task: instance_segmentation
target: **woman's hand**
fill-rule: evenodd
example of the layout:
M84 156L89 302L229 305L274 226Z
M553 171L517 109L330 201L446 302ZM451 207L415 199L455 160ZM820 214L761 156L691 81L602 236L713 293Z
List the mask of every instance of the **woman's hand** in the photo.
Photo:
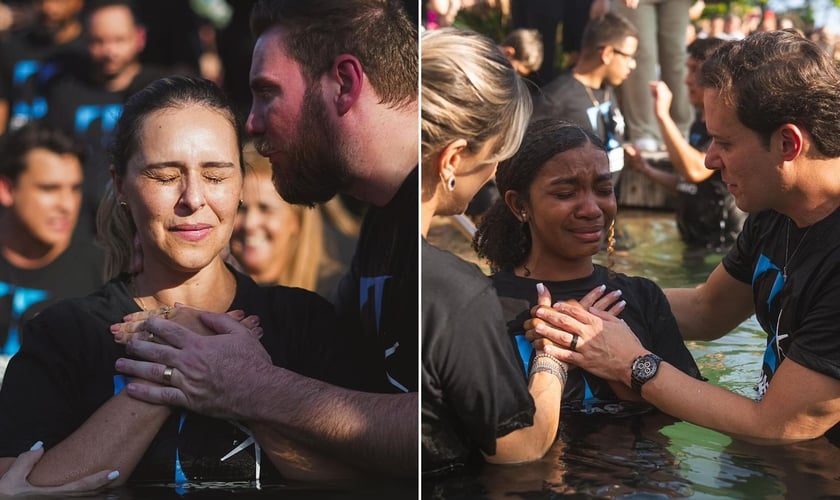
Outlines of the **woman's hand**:
M532 318L525 323L526 338L531 341L536 349L541 349L560 360L577 366L606 380L614 380L629 385L631 364L636 357L646 352L636 336L623 321L606 311L591 306L588 311L579 302L571 300L558 303L549 308L543 305L537 305L532 310Z
M593 289L578 301L581 307L588 309L592 308L606 312L616 317L626 308L626 301L619 300L622 294L622 290L614 290L606 294L606 285L602 285Z
M114 336L116 342L126 345L131 338L162 343L161 339L155 337L149 332L143 329L145 320L152 317L161 317L172 321L186 327L192 331L204 335L215 335L215 333L204 325L199 318L200 309L176 303L175 308L165 307L152 310L132 313L123 318L123 322L111 325L111 332ZM237 320L251 331L255 331L259 326L259 317L255 315L246 316L242 310L232 310L225 314Z
M12 496L44 496L48 495L63 496L69 496L89 494L100 490L119 477L119 472L106 470L95 473L81 479L60 486L48 487L36 487L28 482L28 476L36 464L44 454L43 444L39 440L30 450L19 455L0 479L0 499Z

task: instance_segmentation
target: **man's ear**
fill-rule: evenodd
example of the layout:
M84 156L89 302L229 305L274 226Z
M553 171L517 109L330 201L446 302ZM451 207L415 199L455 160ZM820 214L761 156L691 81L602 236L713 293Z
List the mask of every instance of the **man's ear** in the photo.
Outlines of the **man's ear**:
M12 206L14 201L13 190L14 186L12 180L5 176L0 176L0 203L3 207L8 208Z
M795 159L802 153L804 146L804 133L797 125L791 124L784 124L779 128L778 132L781 143L780 147L783 160L787 161L791 161Z
M507 58L512 60L514 57L516 52L514 47L506 46L500 46L500 48Z
M332 71L337 82L339 90L336 100L336 110L339 116L346 114L355 104L360 96L365 76L361 63L355 56L347 54L342 54L337 57Z

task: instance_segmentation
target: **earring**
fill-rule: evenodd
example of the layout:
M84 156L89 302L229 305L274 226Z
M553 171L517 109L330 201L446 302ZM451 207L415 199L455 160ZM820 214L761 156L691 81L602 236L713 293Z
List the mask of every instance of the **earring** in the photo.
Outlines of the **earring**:
M238 203L238 208L241 209L244 205L244 200L240 199Z
M447 182L446 180L446 184L448 191L452 192L455 188L455 181L456 183L454 176L451 176Z
M521 211L520 216L521 214L521 222L526 223L527 221L527 212L525 211Z
M119 201L120 208L121 207L125 209L127 207L127 203L124 201Z

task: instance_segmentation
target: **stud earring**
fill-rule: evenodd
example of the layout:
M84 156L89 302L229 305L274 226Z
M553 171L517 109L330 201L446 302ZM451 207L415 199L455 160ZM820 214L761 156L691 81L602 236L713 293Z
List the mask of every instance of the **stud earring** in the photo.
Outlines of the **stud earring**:
M122 208L126 208L127 207L127 203L124 201L119 201L119 204Z
M520 213L521 217L521 222L525 223L526 221L527 223L527 212L523 211Z
M456 182L454 177L453 175L447 182L447 187L450 192L454 191Z

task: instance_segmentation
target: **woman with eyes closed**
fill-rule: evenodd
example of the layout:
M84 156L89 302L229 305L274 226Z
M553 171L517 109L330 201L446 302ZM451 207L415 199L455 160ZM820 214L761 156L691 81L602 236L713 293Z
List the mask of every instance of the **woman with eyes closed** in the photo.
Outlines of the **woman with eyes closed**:
M526 373L534 348L525 338L523 323L531 318L530 309L536 302L535 284L542 283L551 294L551 303L572 299L592 303L593 295L598 297L594 307L608 311L628 323L646 347L686 373L700 378L699 370L684 343L665 296L659 286L645 278L627 276L592 262L606 238L611 254L613 227L617 207L606 150L600 140L590 132L574 124L554 119L531 122L518 153L498 166L496 180L501 198L487 213L476 234L473 244L479 256L488 260L494 273L492 277L507 321L509 333L515 338ZM648 410L647 406L627 402L639 400L633 392L600 379L576 368L570 371L563 395L563 408L570 411L622 413Z
M222 256L230 238L243 184L240 131L232 108L215 84L199 78L175 77L156 81L130 98L116 127L112 152L112 185L99 212L98 230L106 252L107 285L88 297L61 302L45 310L25 326L21 351L11 362L0 395L0 458L1 475L17 455L41 439L47 452L28 477L32 484L42 486L62 484L101 470L119 470L120 476L110 487L129 480L160 482L183 486L190 481L245 481L278 479L280 474L297 477L297 469L283 457L261 453L259 423L225 421L179 409L132 400L122 389L126 381L115 369L115 359L127 356L124 345L115 341L110 326L122 322L124 316L146 310L180 322L200 323L191 308L173 306L177 303L212 312L230 311L258 336L271 362L313 377L350 387L360 370L349 371L345 360L348 347L338 336L332 306L312 292L284 287L258 287L253 280L227 266ZM181 374L169 367L155 383L165 384ZM141 258L142 272L128 274L133 258Z

